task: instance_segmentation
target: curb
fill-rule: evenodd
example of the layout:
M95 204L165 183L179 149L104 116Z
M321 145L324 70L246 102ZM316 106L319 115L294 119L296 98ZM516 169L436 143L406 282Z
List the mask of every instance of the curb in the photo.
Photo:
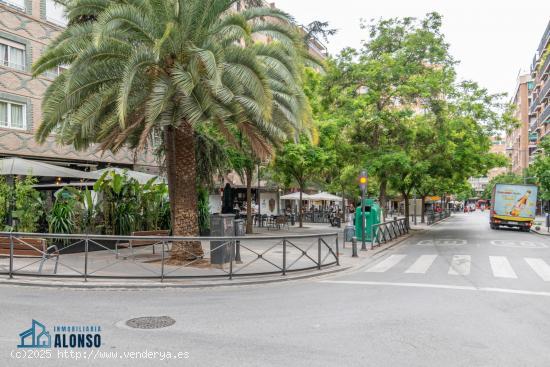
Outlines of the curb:
M259 279L248 281L224 281L220 283L204 283L188 284L160 282L148 284L138 283L134 284L130 283L115 283L109 284L87 283L83 282L79 283L70 283L64 282L56 283L40 281L22 281L18 280L0 279L0 286L19 286L34 287L57 288L80 289L156 289L179 288L205 288L226 287L248 285L256 285L278 283L312 278L324 276L349 270L352 266L341 267L320 272L299 275L295 276L275 278L263 279Z

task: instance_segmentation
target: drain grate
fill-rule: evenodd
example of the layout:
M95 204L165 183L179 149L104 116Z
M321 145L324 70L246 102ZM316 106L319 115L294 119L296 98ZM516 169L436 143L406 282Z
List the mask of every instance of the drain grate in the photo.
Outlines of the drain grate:
M170 317L166 316L150 316L144 317L134 318L126 321L126 325L133 328L144 329L157 329L167 327L173 325L176 321Z

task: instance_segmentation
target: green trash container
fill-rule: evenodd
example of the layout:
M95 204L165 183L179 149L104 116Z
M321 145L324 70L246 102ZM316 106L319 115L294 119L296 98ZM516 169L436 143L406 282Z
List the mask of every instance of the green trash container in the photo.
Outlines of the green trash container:
M375 203L373 199L364 199L365 215L365 241L371 241L373 237L372 225L380 223L380 209L379 205ZM362 241L362 237L361 214L362 216L361 206L356 207L355 220L355 229L356 236L358 241Z

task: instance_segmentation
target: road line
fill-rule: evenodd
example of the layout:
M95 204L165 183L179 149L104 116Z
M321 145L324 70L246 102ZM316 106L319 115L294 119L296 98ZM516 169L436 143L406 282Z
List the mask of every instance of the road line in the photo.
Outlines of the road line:
M490 263L492 270L494 276L501 278L510 278L517 279L517 276L510 263L505 256L489 256Z
M452 259L451 265L449 269L448 274L453 275L467 275L470 273L471 257L470 255L454 255Z
M503 293L525 295L529 295L550 297L550 292L536 291L532 291L512 289L500 288L484 287L462 286L439 284L417 283L381 282L371 281L338 281L324 280L319 283L339 284L356 285L388 286L404 287L425 288L459 290L475 291L495 293Z
M537 258L524 258L527 263L533 270L537 275L545 281L550 281L550 267L544 260Z
M384 272L388 270L397 264L403 259L407 256L405 255L392 255L368 269L364 271L367 272L375 272L379 273Z
M406 273L425 274L437 257L439 255L422 255L404 272Z

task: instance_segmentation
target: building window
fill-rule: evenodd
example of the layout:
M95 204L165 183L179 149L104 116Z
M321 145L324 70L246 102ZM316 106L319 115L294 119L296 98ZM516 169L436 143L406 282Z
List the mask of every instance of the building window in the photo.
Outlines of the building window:
M12 68L24 71L25 69L25 45L13 42L0 38L0 65L6 66Z
M68 67L64 65L60 65L62 66L57 66L57 67L51 70L49 70L43 73L44 76L49 78L54 79L58 76L63 72L68 69Z
M67 19L65 15L65 10L63 5L57 3L53 0L46 0L46 20L61 26L67 26Z
M10 102L0 100L0 127L3 127L19 129L26 129L26 105L22 104Z
M7 4L22 10L26 10L25 1L26 0L0 0L0 3L7 3Z

